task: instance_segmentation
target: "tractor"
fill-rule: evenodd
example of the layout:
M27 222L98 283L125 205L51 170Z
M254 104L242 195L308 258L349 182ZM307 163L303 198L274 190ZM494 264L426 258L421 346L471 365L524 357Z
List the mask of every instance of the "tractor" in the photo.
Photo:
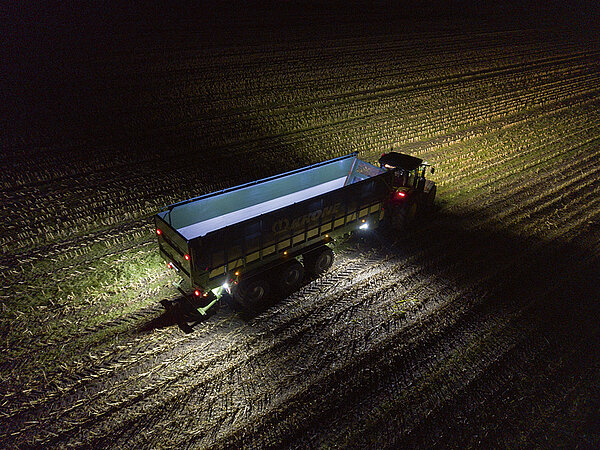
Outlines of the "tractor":
M429 172L434 173L434 168L420 158L396 152L389 152L382 155L379 160L381 168L394 172L393 191L385 206L387 216L393 229L402 229L411 223L416 217L424 214L432 209L436 193L436 186L434 182L426 179L425 175L428 167L431 167Z

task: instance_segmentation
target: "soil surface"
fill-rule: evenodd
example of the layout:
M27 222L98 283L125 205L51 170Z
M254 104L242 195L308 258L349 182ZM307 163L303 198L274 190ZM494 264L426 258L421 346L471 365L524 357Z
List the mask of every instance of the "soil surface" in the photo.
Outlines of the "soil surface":
M0 442L2 447L159 448L321 447L392 448L475 447L600 448L600 168L600 42L582 17L563 16L557 8L540 17L517 8L505 24L490 12L469 10L469 21L447 6L437 16L426 10L393 12L305 9L295 4L224 12L210 7L187 14L90 6L76 13L65 8L33 14L13 11L22 27L12 27L6 49L14 55L7 67L8 94L0 160L0 299L2 303L0 329ZM356 151L370 163L391 148L427 159L436 169L437 197L435 210L400 233L382 229L336 241L334 267L286 298L277 298L251 314L224 301L213 316L189 329L178 310L163 311L160 300L182 300L173 284L178 279L159 258L151 216L170 203Z

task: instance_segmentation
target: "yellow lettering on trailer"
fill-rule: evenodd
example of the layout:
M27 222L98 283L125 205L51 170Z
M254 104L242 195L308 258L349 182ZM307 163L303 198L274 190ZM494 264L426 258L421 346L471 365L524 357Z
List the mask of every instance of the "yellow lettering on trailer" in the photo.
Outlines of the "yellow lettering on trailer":
M322 209L316 210L298 217L292 219L285 217L274 222L272 226L272 232L276 234L287 232L303 228L307 225L315 225L320 219L329 218L339 212L341 212L342 207L340 203L335 203L337 204L327 206Z

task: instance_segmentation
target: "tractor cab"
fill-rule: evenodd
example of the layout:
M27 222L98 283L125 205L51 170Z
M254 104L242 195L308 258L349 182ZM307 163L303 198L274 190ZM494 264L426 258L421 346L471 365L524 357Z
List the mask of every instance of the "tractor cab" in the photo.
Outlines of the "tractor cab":
M408 155L395 152L384 153L379 160L380 166L384 169L394 171L394 188L405 188L422 192L425 186L425 177L426 169L430 165L419 158ZM430 173L434 173L433 167Z

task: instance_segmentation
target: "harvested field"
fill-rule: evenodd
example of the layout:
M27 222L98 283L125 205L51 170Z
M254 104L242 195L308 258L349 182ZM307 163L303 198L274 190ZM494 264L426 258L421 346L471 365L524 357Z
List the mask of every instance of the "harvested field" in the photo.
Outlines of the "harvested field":
M18 50L8 71L8 114L0 159L0 299L3 307L0 317L0 442L2 447L158 448L319 447L393 448L422 447L600 447L600 168L600 39L566 23L548 21L474 24L456 19L436 22L425 13L413 22L401 16L336 14L330 10L281 13L282 28L260 8L250 13L234 11L230 23L211 22L220 15L180 17L170 25L143 19L130 28L131 15L113 14L104 24L48 22L43 42L31 27L6 47ZM418 156L434 164L438 194L435 214L400 234L384 230L336 242L336 263L324 277L308 280L298 292L248 316L225 303L213 317L184 334L175 313L163 311L159 301L178 298L174 276L159 257L151 216L170 203L356 151L371 163L391 148Z

